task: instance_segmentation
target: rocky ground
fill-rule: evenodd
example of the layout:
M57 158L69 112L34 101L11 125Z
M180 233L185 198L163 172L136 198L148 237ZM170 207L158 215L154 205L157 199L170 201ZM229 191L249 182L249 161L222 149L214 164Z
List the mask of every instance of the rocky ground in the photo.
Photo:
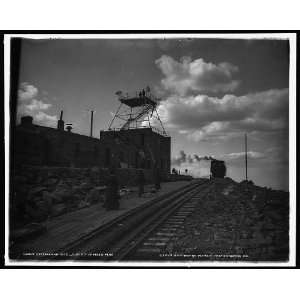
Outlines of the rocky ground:
M19 229L27 229L23 227L31 224L28 228L39 228L36 224L63 214L84 208L104 201L105 187L108 174L108 169L92 168L49 167L37 166L26 166L24 165L13 172L10 199L10 225L12 230ZM137 184L137 169L117 169L116 174L118 178L120 190L125 186L125 193L128 187L131 188ZM146 182L150 184L154 173L150 170L144 170ZM186 179L193 179L186 176L178 176L169 177L169 181L176 181Z
M19 170L14 174L11 194L10 219L12 228L17 228L29 223L36 222L41 222L48 218L54 217L65 213L71 211L82 208L103 200L103 191L104 179L102 180L97 171L92 169L81 169L81 170L69 168L43 168L25 167Z
M287 261L289 252L289 193L281 191L275 191L270 189L258 187L251 183L237 183L230 179L215 179L212 188L201 200L193 213L186 220L183 228L178 231L175 238L168 244L166 251L179 259L184 255L196 260L216 260L220 261L224 260L251 261Z

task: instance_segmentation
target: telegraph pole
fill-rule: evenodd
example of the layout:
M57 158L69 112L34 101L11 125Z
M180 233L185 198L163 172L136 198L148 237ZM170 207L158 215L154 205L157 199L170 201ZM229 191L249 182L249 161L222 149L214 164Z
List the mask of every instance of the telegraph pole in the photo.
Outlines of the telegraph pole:
M94 136L93 135L93 114L94 112L95 111L91 110L91 118L90 133L90 137Z
M247 134L245 134L245 169L246 177L246 181L248 181L247 168Z

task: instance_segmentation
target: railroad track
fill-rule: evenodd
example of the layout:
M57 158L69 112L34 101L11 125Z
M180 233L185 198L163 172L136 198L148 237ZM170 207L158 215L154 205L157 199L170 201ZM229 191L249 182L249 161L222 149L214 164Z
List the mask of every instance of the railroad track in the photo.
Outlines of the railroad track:
M197 190L188 194L182 201L182 203L175 204L173 207L168 207L169 211L167 213L163 212L162 215L153 222L149 221L146 229L129 242L118 249L114 249L115 256L119 260L132 260L136 261L157 260L168 260L173 259L173 253L169 253L167 247L168 243L175 237L176 239L177 231L183 228L186 219L195 209L199 201L202 197L199 193L204 190Z
M68 259L77 260L118 261L135 260L139 260L144 257L149 257L154 253L158 253L162 251L163 247L173 235L178 228L183 225L184 221L193 210L202 191L209 187L212 183L207 179L202 179L194 181L180 190L160 196L116 218L92 231L62 248L58 249L52 254L38 257L38 260L64 260ZM27 258L22 255L24 249L15 248L13 255L19 259ZM25 252L30 252L27 248ZM142 258L141 254L145 255Z
M185 220L194 209L197 203L201 197L201 193L210 188L210 181L205 179L194 182L181 190L164 197L160 197L141 206L126 214L121 216L71 244L57 252L67 254L78 260L125 261L134 260L153 259L155 253L156 258L167 243L169 239L173 237L177 229L181 227ZM58 255L57 259L65 259L66 257L59 257Z

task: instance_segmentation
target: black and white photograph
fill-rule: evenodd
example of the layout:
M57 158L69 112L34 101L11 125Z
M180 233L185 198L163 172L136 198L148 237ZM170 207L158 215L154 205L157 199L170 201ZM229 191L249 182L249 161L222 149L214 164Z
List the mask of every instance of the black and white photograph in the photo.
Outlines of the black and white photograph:
M294 128L290 114L296 109L294 38L291 34L158 34L93 34L87 35L23 34L6 37L5 46L9 56L9 65L6 70L9 92L6 98L6 113L9 118L9 158L7 164L9 172L9 191L6 204L7 263L14 265L25 263L31 265L48 264L161 266L184 265L209 266L295 266L295 191L291 189L291 173L296 163L291 161L291 141Z

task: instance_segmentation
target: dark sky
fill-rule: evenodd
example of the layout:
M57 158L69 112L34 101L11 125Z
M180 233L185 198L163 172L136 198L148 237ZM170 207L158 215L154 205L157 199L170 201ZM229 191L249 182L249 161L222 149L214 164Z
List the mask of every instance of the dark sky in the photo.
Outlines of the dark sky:
M210 155L227 160L228 175L236 180L242 180L244 176L244 167L242 158L244 133L248 133L249 155L249 176L259 185L288 189L288 125L289 45L287 40L198 39L122 39L64 40L60 39L36 40L25 39L22 44L19 103L19 115L30 114L34 116L35 122L50 126L55 126L59 111L63 108L65 121L74 124L74 132L89 134L89 110L96 110L94 132L97 137L100 130L107 129L113 113L119 107L115 92L119 90L133 92L149 85L162 99L159 110L166 128L172 138L172 158L180 157L180 150L192 159L173 166L182 169L187 168L196 175L204 175L202 165L193 160L193 155Z

